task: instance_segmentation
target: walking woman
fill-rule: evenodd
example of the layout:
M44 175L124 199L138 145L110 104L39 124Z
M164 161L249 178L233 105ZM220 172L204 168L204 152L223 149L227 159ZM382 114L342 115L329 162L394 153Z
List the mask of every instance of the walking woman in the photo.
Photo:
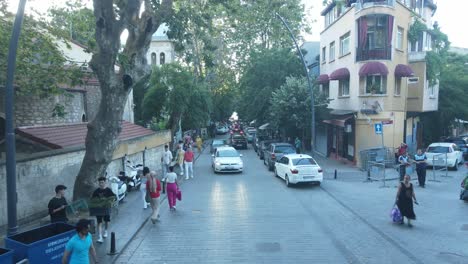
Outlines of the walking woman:
M146 188L149 193L150 198L150 202L152 210L151 220L154 225L156 221L159 221L159 210L160 198L161 184L154 171L151 171L148 176L146 184Z
M177 156L177 165L179 166L180 170L180 176L183 176L184 174L184 158L185 152L182 145L180 144L178 145Z
M168 172L166 176L166 180L167 188L166 186L168 200L169 204L170 210L173 211L176 209L176 200L178 188L177 177L176 173L173 172L174 167L172 166L170 167L169 168L169 174Z
M427 158L425 154L426 153L423 153L421 149L418 149L416 156L415 154L416 169L418 177L419 186L423 188L425 188L426 172Z
M412 183L410 181L410 176L406 174L404 178L403 182L400 183L396 197L396 203L403 217L401 224L404 224L404 217L406 217L408 222L407 223L409 227L412 227L411 220L415 220L416 216L413 209L413 199L415 204L418 204L415 195Z

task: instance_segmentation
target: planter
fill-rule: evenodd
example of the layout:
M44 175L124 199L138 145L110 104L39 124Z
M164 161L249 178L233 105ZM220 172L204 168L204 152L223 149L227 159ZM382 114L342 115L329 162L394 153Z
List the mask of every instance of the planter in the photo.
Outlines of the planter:
M33 264L47 263L50 264L60 264L66 244L71 237L76 234L75 227L65 223L54 223L24 232L5 238L5 246L13 250L14 261L17 262L28 258L28 263Z
M5 264L13 264L13 250L6 249L2 248L0 248L0 263Z

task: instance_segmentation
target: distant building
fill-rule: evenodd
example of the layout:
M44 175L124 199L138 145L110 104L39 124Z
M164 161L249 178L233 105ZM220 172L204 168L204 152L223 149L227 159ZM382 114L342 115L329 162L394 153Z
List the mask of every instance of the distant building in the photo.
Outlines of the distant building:
M148 64L153 65L162 65L166 63L172 63L175 59L175 49L174 42L168 38L167 33L168 28L166 24L162 24L154 34L153 34L151 43L147 54L147 58Z
M327 155L356 163L360 161L359 153L363 150L384 146L392 149L398 147L401 142L406 142L412 151L422 144L422 127L418 117L422 112L438 111L438 84L431 86L426 78L426 52L432 49L431 35L423 31L416 42L409 42L407 36L411 24L417 19L432 29L432 16L437 8L431 0L420 1L410 0L353 0L339 4L332 2L321 12L326 24L321 34L320 75L318 79L324 91L328 90L329 95L332 100L328 106L331 110L332 119L323 121L328 125L327 134ZM383 123L383 143L381 135L375 125Z
M301 49L306 52L305 53L304 58L309 71L309 75L315 79L320 73L319 63L320 61L319 57L320 55L320 42L318 41L311 41L309 42L304 42L301 47Z

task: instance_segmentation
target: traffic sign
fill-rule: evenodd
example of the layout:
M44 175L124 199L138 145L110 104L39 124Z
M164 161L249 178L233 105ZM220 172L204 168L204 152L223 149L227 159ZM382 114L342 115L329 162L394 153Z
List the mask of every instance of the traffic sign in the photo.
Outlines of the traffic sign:
M374 124L375 129L375 133L378 134L382 134L382 125L381 123L378 123Z

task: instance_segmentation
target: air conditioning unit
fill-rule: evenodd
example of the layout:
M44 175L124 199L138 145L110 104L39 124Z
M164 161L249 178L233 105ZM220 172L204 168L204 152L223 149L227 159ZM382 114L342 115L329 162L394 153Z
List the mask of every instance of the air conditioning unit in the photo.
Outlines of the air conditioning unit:
M347 124L344 129L344 132L349 133L353 132L352 131L352 125L348 124Z

